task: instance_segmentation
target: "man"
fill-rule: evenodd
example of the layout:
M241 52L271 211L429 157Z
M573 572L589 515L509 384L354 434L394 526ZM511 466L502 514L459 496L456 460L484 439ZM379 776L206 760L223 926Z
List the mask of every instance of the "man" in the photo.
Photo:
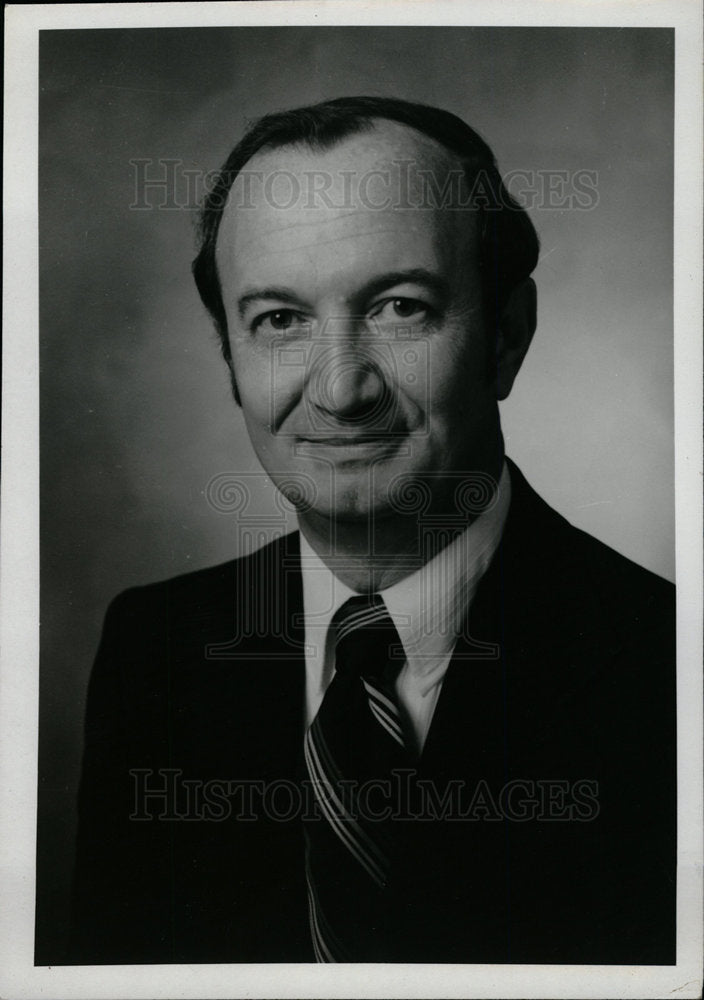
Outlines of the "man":
M118 596L108 613L89 692L77 859L72 960L78 962L395 961L399 962L670 963L675 961L674 636L672 587L572 527L539 499L504 453L497 403L508 395L534 333L537 239L530 221L505 191L489 148L467 125L446 112L389 99L348 98L266 117L254 126L232 153L204 207L201 248L193 268L200 293L215 322L253 446L266 472L298 509L300 529L239 560Z

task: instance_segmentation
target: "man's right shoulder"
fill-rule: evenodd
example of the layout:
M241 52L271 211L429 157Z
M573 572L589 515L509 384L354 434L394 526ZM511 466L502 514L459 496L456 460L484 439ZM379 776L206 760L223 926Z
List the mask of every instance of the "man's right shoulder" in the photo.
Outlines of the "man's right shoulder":
M153 608L166 604L175 609L182 606L207 608L220 605L225 600L231 609L233 598L237 595L271 585L276 577L289 572L297 572L300 565L300 549L298 531L277 538L248 554L214 565L145 584L132 586L118 593L109 605L108 614L120 614L140 608Z
M139 649L142 660L151 655L159 659L179 660L179 650L186 655L203 646L225 642L234 635L256 633L266 620L269 633L275 633L279 626L278 618L289 614L301 600L299 535L295 532L279 537L249 554L226 562L144 585L131 587L118 594L108 606L103 628L101 652Z

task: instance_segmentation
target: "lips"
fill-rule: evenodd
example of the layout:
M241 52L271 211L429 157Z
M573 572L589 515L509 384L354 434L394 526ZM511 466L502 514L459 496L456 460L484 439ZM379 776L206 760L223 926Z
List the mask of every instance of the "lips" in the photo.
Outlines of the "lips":
M308 436L299 438L300 443L340 447L347 447L359 445L380 444L388 443L397 439L402 436L397 432L392 434L388 433L382 434L378 433L372 434L343 435L323 436Z
M406 435L398 432L390 433L323 434L317 435L307 434L298 438L297 452L301 458L308 458L314 461L318 459L336 464L357 466L361 463L366 466L370 463L388 457L397 451Z

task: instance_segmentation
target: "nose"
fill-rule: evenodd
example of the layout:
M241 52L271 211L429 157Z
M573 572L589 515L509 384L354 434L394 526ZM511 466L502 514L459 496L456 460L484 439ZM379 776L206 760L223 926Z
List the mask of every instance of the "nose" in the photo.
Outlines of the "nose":
M380 424L388 412L390 395L388 385L388 374L384 370L383 361L373 349L356 338L335 337L319 345L312 360L307 389L309 400L317 412L327 418L327 422L364 422L365 426Z

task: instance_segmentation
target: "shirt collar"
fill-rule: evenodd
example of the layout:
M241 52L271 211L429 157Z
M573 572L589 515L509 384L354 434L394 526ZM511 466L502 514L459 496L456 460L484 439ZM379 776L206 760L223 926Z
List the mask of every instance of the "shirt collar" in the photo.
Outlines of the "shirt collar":
M395 624L408 659L409 669L418 676L431 678L436 670L447 660L461 631L465 616L481 578L486 571L499 544L510 502L511 487L508 469L505 462L493 503L475 521L423 567L380 593ZM306 632L324 645L331 619L338 608L356 593L335 576L313 549L301 532L301 561Z

